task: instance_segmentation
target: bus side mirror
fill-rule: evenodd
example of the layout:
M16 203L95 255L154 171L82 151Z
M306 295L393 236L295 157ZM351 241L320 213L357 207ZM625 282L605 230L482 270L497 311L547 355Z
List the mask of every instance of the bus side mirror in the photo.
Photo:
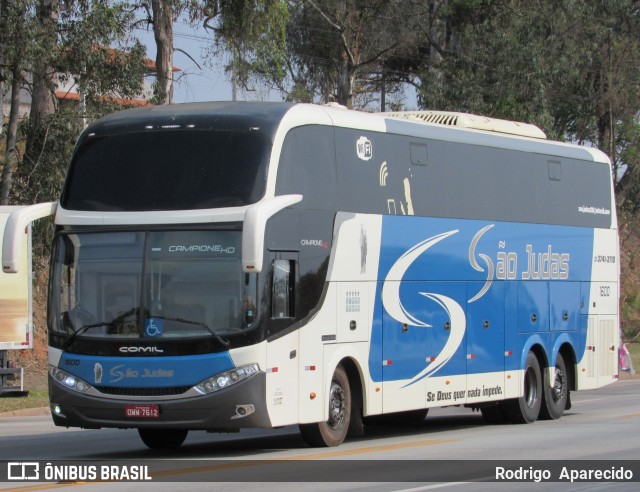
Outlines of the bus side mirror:
M20 263L21 247L25 229L31 222L54 214L57 207L57 202L48 202L37 204L18 209L9 216L5 227L2 244L2 271L5 273L18 273Z
M249 207L245 213L242 236L242 263L243 271L247 273L258 273L262 270L264 251L264 244L266 224L269 218L284 209L299 202L303 199L302 195L294 194L296 195L284 195L266 199L259 202Z

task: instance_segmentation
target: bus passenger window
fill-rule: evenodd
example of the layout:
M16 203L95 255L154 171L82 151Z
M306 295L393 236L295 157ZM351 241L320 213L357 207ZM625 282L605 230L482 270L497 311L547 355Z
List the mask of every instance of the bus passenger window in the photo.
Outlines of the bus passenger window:
M294 260L273 260L272 277L271 318L294 318Z

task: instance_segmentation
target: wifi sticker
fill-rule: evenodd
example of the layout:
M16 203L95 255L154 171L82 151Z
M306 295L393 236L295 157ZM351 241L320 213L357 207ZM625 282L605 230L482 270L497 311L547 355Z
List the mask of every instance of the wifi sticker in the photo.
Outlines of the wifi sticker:
M382 187L386 186L386 182L388 177L388 171L387 162L383 160L379 173L379 182L381 187Z
M356 143L356 149L358 158L362 160L368 161L372 158L373 154L372 144L370 140L363 136L361 136Z

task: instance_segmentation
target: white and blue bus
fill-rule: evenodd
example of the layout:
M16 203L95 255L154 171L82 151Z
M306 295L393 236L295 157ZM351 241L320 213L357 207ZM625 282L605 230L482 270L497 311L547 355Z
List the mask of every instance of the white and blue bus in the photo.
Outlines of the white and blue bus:
M570 405L570 391L603 386L617 380L619 245L609 159L596 149L549 141L537 127L468 115L419 112L370 114L329 106L277 103L200 103L127 110L103 118L90 125L78 139L59 202L36 205L13 214L7 235L35 218L55 213L56 232L52 247L48 308L49 382L52 415L55 425L86 428L136 428L145 444L153 448L180 447L189 430L230 431L250 427L268 428L297 424L310 445L336 446L370 419L422 420L430 407L458 405L479 409L488 422L530 423L540 418L557 419ZM17 263L13 238L5 236L3 270L15 271Z

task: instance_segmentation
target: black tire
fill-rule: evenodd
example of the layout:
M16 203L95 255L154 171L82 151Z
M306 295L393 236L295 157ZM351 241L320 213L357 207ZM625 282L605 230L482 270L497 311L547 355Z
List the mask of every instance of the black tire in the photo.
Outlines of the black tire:
M138 431L140 437L146 446L152 449L175 449L181 446L188 434L188 430L182 429L155 429L139 428Z
M515 399L505 401L504 405L509 420L514 423L532 423L538 418L542 404L543 396L543 385L540 367L537 358L533 352L529 352L526 361L524 379L524 393L522 397Z
M487 424L496 425L504 424L508 422L508 417L505 408L501 402L491 406L481 407L480 410L483 418Z
M366 425L418 425L424 421L428 413L428 409L420 409L416 410L405 411L373 416L365 417L364 421Z
M300 430L303 438L311 447L326 447L337 446L343 442L348 432L351 418L352 402L349 381L345 371L342 366L338 366L335 371L332 378L329 399L329 421L310 424L300 424Z
M564 359L561 354L558 354L555 364L553 382L549 384L551 368L549 367L545 368L543 381L544 391L544 400L540 414L540 419L551 420L555 420L560 418L567 406L569 395L569 387L568 376Z

